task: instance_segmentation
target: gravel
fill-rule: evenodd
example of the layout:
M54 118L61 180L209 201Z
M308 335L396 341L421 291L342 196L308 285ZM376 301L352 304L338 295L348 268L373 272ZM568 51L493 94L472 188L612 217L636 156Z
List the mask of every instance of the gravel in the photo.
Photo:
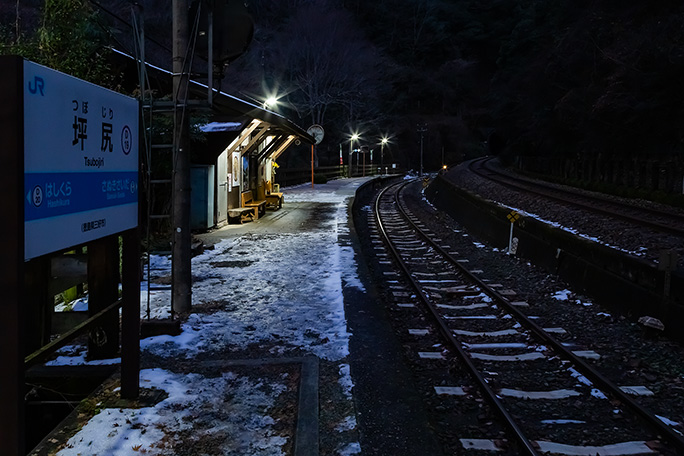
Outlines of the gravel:
M601 372L620 386L644 385L654 392L653 396L638 398L641 404L659 416L677 423L674 428L684 433L684 349L680 344L644 332L640 326L624 317L615 315L593 302L591 297L578 294L559 278L525 261L487 246L485 241L473 237L447 215L438 211L425 199L420 185L416 183L408 186L405 192L405 199L414 214L418 215L435 234L484 272L481 277L517 292L517 300L526 301L530 305L526 312L539 318L535 321L543 327L563 327L568 333L557 337L563 341L600 354L602 359L594 362ZM478 190L491 199L503 198L504 192L500 189L490 188L480 182ZM461 170L455 170L460 182L475 182ZM546 204L544 216L553 219L553 208ZM514 205L521 207L525 198L519 195L512 195L516 200ZM584 229L588 229L590 216L582 215L587 224ZM526 204L534 205L536 198L530 197Z
M684 268L684 244L681 238L636 226L627 222L618 220L547 199L541 196L530 194L512 189L476 175L469 171L467 164L462 164L449 170L445 177L457 185L488 200L535 215L544 220L557 222L563 226L575 229L580 233L591 238L597 238L601 242L645 259L656 262L662 250L675 250L680 258L679 266ZM684 212L680 209L648 201L632 200L601 194L602 197L629 202L636 205L656 207L673 212ZM593 196L594 192L582 191L583 193ZM559 188L570 188L560 185L554 185Z

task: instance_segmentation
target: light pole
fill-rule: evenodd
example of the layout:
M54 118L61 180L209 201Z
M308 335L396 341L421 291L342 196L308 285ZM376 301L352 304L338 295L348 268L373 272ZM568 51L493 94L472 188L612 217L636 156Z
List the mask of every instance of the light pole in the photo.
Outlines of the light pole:
M426 123L424 124L419 124L418 126L418 130L417 130L420 134L420 176L422 179L423 173L423 136L426 131L427 133L427 125Z
M381 157L380 166L382 170L382 168L384 164L384 146L388 143L389 139L387 137L383 137L381 140Z
M354 141L359 139L359 135L355 133L351 135L350 140L350 149L349 153L348 170L348 177L352 178L352 163L353 143Z

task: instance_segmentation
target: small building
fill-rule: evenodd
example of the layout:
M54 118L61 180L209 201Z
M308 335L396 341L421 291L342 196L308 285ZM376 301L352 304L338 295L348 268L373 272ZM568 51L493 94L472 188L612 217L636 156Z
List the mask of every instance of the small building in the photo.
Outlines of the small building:
M194 152L200 165L214 167L214 220L210 220L207 227L221 225L235 218L239 213L238 209L243 209L255 204L276 208L282 205L283 196L279 191L275 176L276 159L290 146L302 142L313 143L313 139L301 128L284 117L245 101L225 94L214 97L214 110L210 122L200 128L207 135L207 142ZM261 207L253 210L253 217L258 218L262 212Z

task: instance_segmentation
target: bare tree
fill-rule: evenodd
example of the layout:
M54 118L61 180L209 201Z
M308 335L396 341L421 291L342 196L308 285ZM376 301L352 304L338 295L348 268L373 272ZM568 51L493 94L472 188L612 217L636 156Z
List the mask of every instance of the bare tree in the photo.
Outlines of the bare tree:
M323 124L331 108L348 109L349 117L363 115L377 94L375 79L380 61L378 54L364 37L351 17L346 11L332 7L324 2L315 2L301 7L291 19L287 28L277 38L277 65L284 80L280 82L289 86L290 100L301 116L309 116L313 123Z

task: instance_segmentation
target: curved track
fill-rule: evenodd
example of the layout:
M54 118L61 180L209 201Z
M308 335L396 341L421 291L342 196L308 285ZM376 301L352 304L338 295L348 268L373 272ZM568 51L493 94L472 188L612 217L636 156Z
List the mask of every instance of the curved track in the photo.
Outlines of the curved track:
M567 187L562 188L546 183L502 172L491 165L492 157L486 157L469 162L468 166L471 171L481 177L495 182L501 185L520 191L534 194L566 204L619 219L660 232L684 237L684 215L677 213L652 207L631 204L620 200L603 197L598 194L576 191Z
M514 301L515 292L480 280L470 264L431 235L429 229L407 211L400 194L406 183L389 187L380 192L375 202L374 218L381 236L404 280L397 284L398 290L405 285L409 291L397 291L395 297L405 301L396 305L407 312L420 312L420 315L406 315L413 322L423 322L427 327L408 329L419 338L431 333L440 334L442 342L440 351L420 352L419 358L445 360L469 372L469 383L443 387L448 393L485 399L507 429L509 443L502 446L512 454L542 454L555 448L555 442L580 446L586 444L584 439L566 431L539 425L539 416L564 417L569 399L576 409L610 417L617 407L631 416L622 421L624 428L614 433L621 442L591 443L599 454L605 454L602 445L627 445L642 445L643 454L684 454L684 439L597 371L585 358L597 355L577 347L569 348L552 336L557 328L542 328L521 311L528 304ZM488 439L467 439L462 442L481 442ZM587 424L588 429L582 431L583 435L592 432L591 424ZM518 406L521 398L527 399L524 407ZM543 384L542 391L530 389ZM496 442L495 434L490 440Z

